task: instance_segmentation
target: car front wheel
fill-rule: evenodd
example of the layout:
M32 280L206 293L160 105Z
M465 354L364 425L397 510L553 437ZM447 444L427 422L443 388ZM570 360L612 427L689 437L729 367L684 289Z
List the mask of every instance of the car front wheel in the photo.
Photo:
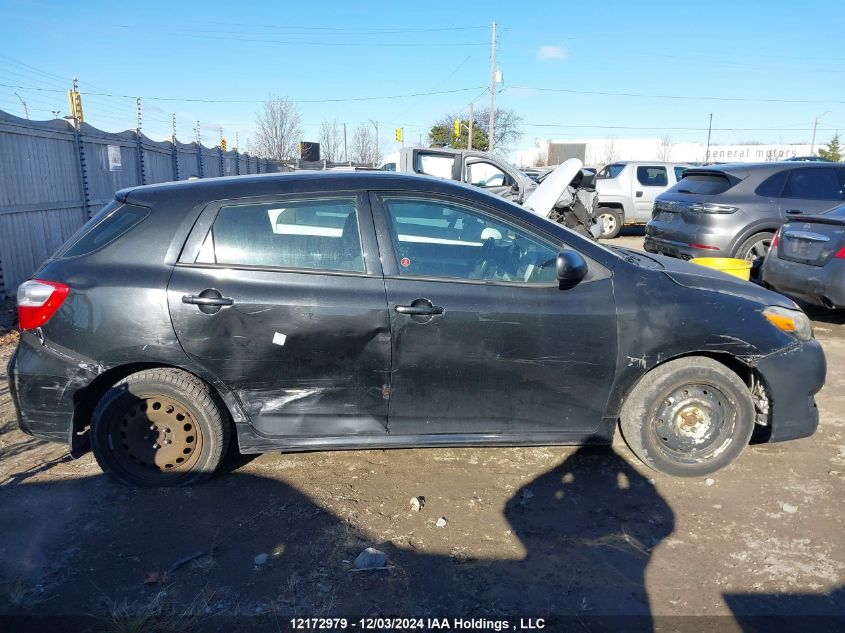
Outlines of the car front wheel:
M754 407L749 390L740 378L725 365L706 357L686 357L660 365L644 376L627 398L620 417L622 435L631 450L648 466L663 473L679 476L698 476L714 472L728 465L740 454L749 441L754 427Z
M133 486L158 487L188 485L202 482L213 474L225 455L229 438L228 414L217 396L207 384L192 375L177 369L161 368L142 371L128 376L110 388L103 396L94 410L91 426L91 444L94 455L103 470L122 483Z
M602 232L600 236L603 239L611 239L618 236L623 226L623 216L615 209L601 206L598 210L598 221L602 223Z

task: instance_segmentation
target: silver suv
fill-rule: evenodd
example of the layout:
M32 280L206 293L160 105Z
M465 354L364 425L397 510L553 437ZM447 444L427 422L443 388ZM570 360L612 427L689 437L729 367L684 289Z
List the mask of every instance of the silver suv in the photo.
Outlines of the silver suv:
M606 166L597 174L596 185L599 205L598 216L603 226L601 237L607 239L616 237L624 224L645 224L650 218L655 197L674 185L681 179L683 171L692 165L685 163L675 163L655 161L645 162L617 161Z
M768 251L775 232L790 216L820 213L845 202L845 164L781 162L774 163L721 165L686 169L682 180L655 200L652 218L646 227L645 246L646 251L688 259L701 256L742 258L753 261L755 265L753 276Z

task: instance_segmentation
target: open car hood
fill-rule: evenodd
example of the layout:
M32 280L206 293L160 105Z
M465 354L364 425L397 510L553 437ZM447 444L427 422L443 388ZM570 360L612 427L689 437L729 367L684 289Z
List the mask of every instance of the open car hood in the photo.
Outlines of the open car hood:
M539 184L523 202L522 206L532 212L542 217L547 217L567 187L573 180L583 166L583 162L575 157L561 164Z

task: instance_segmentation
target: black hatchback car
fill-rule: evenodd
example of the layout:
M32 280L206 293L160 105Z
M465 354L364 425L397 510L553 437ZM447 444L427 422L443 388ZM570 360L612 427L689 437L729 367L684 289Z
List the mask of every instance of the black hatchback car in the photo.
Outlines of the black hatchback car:
M379 447L562 444L610 441L618 424L632 450L649 466L676 475L700 475L725 466L740 453L754 432L765 442L812 435L819 420L813 397L823 384L826 362L806 317L790 300L762 288L686 262L601 246L503 199L451 181L396 174L348 173L250 175L125 189L18 289L21 340L8 369L21 429L38 437L68 443L75 455L90 444L101 467L122 482L138 485L190 484L212 475L234 437L242 453Z

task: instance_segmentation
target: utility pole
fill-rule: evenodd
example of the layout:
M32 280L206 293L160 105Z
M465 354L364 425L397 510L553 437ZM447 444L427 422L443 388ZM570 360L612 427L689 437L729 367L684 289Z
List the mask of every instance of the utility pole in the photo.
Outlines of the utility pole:
M827 111L822 114L817 116L814 121L813 131L811 143L810 155L814 155L814 151L816 132L817 126L820 119L831 111Z
M347 127L345 121L343 124L344 152L344 162L348 162L347 139Z
M236 131L235 142L235 150L237 151L239 148L239 136L238 131Z
M26 103L20 96L16 91L14 95L18 98L22 105L24 110L25 116L26 119L29 120L28 108Z
M196 129L196 141L198 145L198 147L201 143L201 133L200 122L201 121L197 120Z
M468 150L472 149L473 132L474 112L474 104L470 102L469 107L469 113L468 136Z
M494 148L495 103L496 67L495 61L496 47L496 22L494 21L492 25L491 60L490 93L490 105L488 131L488 152L492 155Z
M142 115L141 98L136 96L136 134L140 137L142 126Z
M378 121L370 120L370 122L374 125L375 129L375 155L374 164L377 164L379 160L379 134Z
M709 162L709 150L711 137L712 125L712 120L713 114L710 112L709 117L708 133L707 140L707 147L705 157L705 163Z
M176 141L176 115L174 112L172 115L172 141L175 145Z

